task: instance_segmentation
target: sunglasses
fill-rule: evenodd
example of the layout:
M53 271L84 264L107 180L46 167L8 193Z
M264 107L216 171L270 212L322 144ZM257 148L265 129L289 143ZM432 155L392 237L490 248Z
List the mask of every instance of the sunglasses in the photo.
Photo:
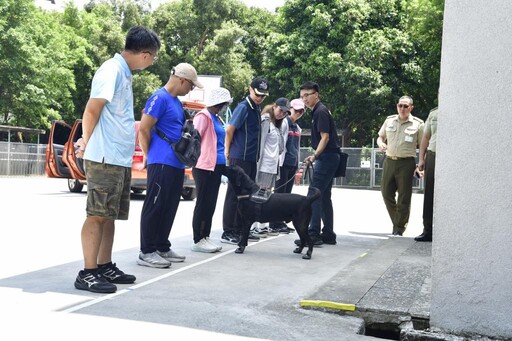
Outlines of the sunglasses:
M263 98L267 96L268 95L260 95L255 93L255 96L261 98Z
M398 106L401 110L403 108L407 109L411 106L404 104L398 104Z
M183 78L182 79L188 82L191 86L191 91L194 90L195 86L195 84L191 81L189 79Z

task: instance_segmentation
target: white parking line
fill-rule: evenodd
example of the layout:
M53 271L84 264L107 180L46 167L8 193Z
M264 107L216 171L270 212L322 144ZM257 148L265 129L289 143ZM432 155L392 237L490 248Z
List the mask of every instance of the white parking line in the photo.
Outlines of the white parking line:
M189 265L170 272L165 274L146 281L141 283L136 284L128 288L120 290L112 294L108 294L104 296L99 297L90 301L71 307L60 311L66 313L72 313L81 309L89 307L107 300L110 300L116 297L130 292L137 289L159 281L193 268L210 262L225 256L234 252L236 248L228 251L222 252L217 255L199 262L195 263ZM278 238L283 235L276 236L270 237L264 239L260 239L260 241L248 244L247 248L257 244Z

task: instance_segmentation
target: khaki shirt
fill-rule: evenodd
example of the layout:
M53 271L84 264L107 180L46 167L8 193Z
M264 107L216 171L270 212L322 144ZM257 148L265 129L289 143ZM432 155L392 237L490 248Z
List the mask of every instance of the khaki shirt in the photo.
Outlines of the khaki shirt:
M416 157L416 150L420 143L423 135L424 121L410 114L407 121L400 123L399 116L400 115L396 114L387 117L387 118L379 131L379 135L387 145L386 155L389 157Z
M428 144L427 150L434 152L436 152L437 132L437 130L438 108L434 108L430 113L425 123L424 132L424 134L430 135L429 146Z

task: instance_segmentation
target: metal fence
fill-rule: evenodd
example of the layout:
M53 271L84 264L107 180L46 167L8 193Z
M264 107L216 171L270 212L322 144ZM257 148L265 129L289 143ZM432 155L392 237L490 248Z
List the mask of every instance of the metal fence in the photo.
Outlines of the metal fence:
M9 142L0 142L0 175L16 176L39 175L45 175L45 157L46 145L40 144L33 144Z
M346 176L342 178L335 178L333 186L337 187L369 189L376 189L380 188L380 184L385 154L381 153L378 148L342 148L343 152L349 154L348 158ZM414 176L413 181L413 190L418 191L423 190L423 179L418 179ZM308 156L313 154L313 150L309 148L301 148L300 153L300 160L304 160ZM309 185L309 179L303 175L300 180L300 184ZM415 159L418 159L418 151Z
M349 155L348 160L346 176L343 178L336 178L334 181L334 187L370 189L376 189L380 188L380 183L384 158L384 154L377 149L373 148L343 148L341 149ZM46 145L39 144L30 144L7 142L0 142L0 175L20 176L33 175L45 175L45 157ZM423 180L413 178L413 190L418 191L423 190ZM303 160L314 152L309 148L301 148L300 153L300 159ZM298 184L308 185L310 180L306 177L302 176Z

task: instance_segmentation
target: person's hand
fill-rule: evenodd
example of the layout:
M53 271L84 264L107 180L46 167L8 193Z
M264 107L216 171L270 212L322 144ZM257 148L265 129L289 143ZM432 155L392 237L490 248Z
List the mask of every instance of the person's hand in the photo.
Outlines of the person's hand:
M75 142L74 146L75 150L75 157L78 158L83 158L85 150L86 145L82 138L80 138Z
M143 161L139 167L138 171L139 170L141 171L147 168L147 160L146 155L143 155Z
M416 168L414 173L416 177L420 179L424 177L424 171L419 169L419 163L418 166Z
M425 171L424 170L424 160L420 160L417 166L417 169L421 172Z
M379 148L381 152L386 152L387 148L387 144L383 142L379 145Z
M306 158L305 157L304 163L307 164L313 164L313 163L316 159L314 154L312 155L311 155Z

